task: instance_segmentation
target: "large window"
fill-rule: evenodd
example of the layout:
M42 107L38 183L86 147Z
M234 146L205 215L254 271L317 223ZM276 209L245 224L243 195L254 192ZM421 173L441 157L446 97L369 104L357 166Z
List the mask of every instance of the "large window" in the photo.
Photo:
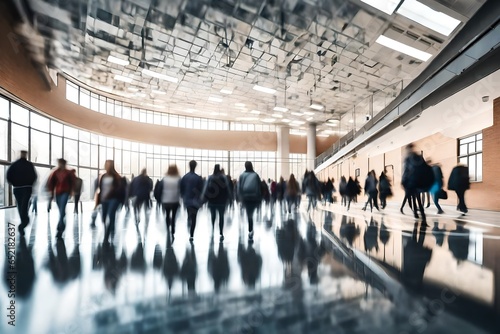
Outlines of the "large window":
M483 142L482 137L482 133L476 134L459 139L458 143L459 147L458 151L458 157L459 163L468 166L469 170L470 180L473 182L482 182L482 168L483 162L482 146Z

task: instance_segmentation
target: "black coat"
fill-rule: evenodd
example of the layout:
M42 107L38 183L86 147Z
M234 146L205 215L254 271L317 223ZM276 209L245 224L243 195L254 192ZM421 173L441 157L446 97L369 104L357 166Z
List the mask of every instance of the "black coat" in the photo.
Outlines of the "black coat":
M464 191L470 188L469 172L468 167L464 166L458 166L454 167L450 175L448 182L448 189L451 190L460 191Z
M32 186L36 182L37 178L37 174L35 170L34 165L26 159L20 159L11 164L7 172L7 180L11 185L15 187Z

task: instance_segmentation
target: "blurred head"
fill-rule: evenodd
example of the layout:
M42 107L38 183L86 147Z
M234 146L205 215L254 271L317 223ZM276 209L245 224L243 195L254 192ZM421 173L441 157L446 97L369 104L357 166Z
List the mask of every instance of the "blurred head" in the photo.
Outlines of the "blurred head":
M293 173L290 175L289 182L291 182L295 181L295 177Z
M221 173L220 164L215 164L214 167L213 174L215 175Z
M105 163L104 167L106 172L109 173L113 174L117 172L115 170L114 161L112 160L106 160Z
M179 174L179 172L177 167L174 163L172 166L171 164L168 168L166 175L171 176L178 176Z
M191 160L189 163L189 165L190 171L194 172L197 166L197 162L195 160Z
M66 168L67 162L65 159L61 158L57 160L58 164L58 168L61 169L62 169Z
M245 164L245 169L247 172L251 172L253 171L253 167L252 162L248 161L246 161Z
M147 170L145 167L143 170L142 168L141 175L147 175Z
M28 155L28 151L24 150L20 151L20 158L23 159L27 159Z
M408 154L414 151L414 145L415 144L412 143L408 144L405 148L407 154Z

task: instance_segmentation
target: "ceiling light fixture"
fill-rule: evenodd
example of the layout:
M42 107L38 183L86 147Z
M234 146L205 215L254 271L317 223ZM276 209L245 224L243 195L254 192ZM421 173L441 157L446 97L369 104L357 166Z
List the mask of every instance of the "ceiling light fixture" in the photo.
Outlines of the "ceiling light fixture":
M125 66L129 65L129 61L127 60L122 59L115 57L111 55L109 55L107 59L107 61L112 63L120 65Z
M171 82L173 83L177 83L178 81L178 79L170 76L155 72L145 68L143 69L142 70L142 74L148 76Z
M153 94L164 95L167 93L165 91L157 90L156 91L155 89L151 91Z
M303 121L293 121L291 122L290 123L290 124L297 125L302 125L306 123Z
M338 125L338 123L325 123L325 125L333 127L337 127Z
M233 90L228 88L222 88L220 91L220 93L230 95L228 94L232 94Z
M416 0L405 0L396 12L418 23L443 35L448 36L454 31L461 21L441 12L435 10Z
M235 107L239 107L240 108L245 107L245 104L243 103L235 103Z
M311 121L315 118L312 117L310 117L305 120L310 121Z
M115 80L122 81L127 83L131 83L133 80L130 78L122 75L116 74L114 77Z
M276 119L272 118L266 118L262 119L262 122L268 123L272 123L276 121Z
M291 112L292 115L297 116L302 116L303 114L299 112Z
M236 120L243 121L256 121L259 119L256 117L237 117Z
M222 98L215 96L210 96L208 99L208 101L218 103L222 102L223 100Z
M291 120L285 118L280 120L282 121L280 122L289 123L291 122Z
M316 136L321 137L323 137L326 138L330 136L327 134L319 134Z
M420 50L382 35L377 38L376 43L378 43L394 50L405 54L423 61L426 61L433 56L431 54Z
M254 85L253 89L257 91L258 91L269 94L275 94L277 90L270 88L258 85Z
M288 108L283 107L279 107L277 106L273 108L274 111L283 112L287 112L288 110Z
M354 123L354 121L355 120L351 119L347 122L352 123Z
M313 112L308 111L304 111L303 114L305 115L312 116L316 114Z
M271 115L272 117L279 118L283 118L283 115L278 113L275 113Z
M318 103L311 103L310 108L313 109L320 111L324 109L324 106Z
M250 113L253 114L259 115L261 112L257 110L251 110Z
M391 15L397 7L401 1L399 0L360 0L363 2L385 13L389 15Z

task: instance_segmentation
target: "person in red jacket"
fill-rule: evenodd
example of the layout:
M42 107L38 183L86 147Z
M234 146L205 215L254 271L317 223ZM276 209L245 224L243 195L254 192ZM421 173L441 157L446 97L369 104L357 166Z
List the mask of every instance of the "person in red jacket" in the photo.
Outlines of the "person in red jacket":
M67 163L66 160L61 158L62 159L58 159L58 167L50 174L48 181L48 189L52 199L55 193L56 204L57 204L59 211L59 219L56 238L61 239L66 226L65 225L66 206L69 198L73 192L75 181L75 174L70 170L66 168Z

